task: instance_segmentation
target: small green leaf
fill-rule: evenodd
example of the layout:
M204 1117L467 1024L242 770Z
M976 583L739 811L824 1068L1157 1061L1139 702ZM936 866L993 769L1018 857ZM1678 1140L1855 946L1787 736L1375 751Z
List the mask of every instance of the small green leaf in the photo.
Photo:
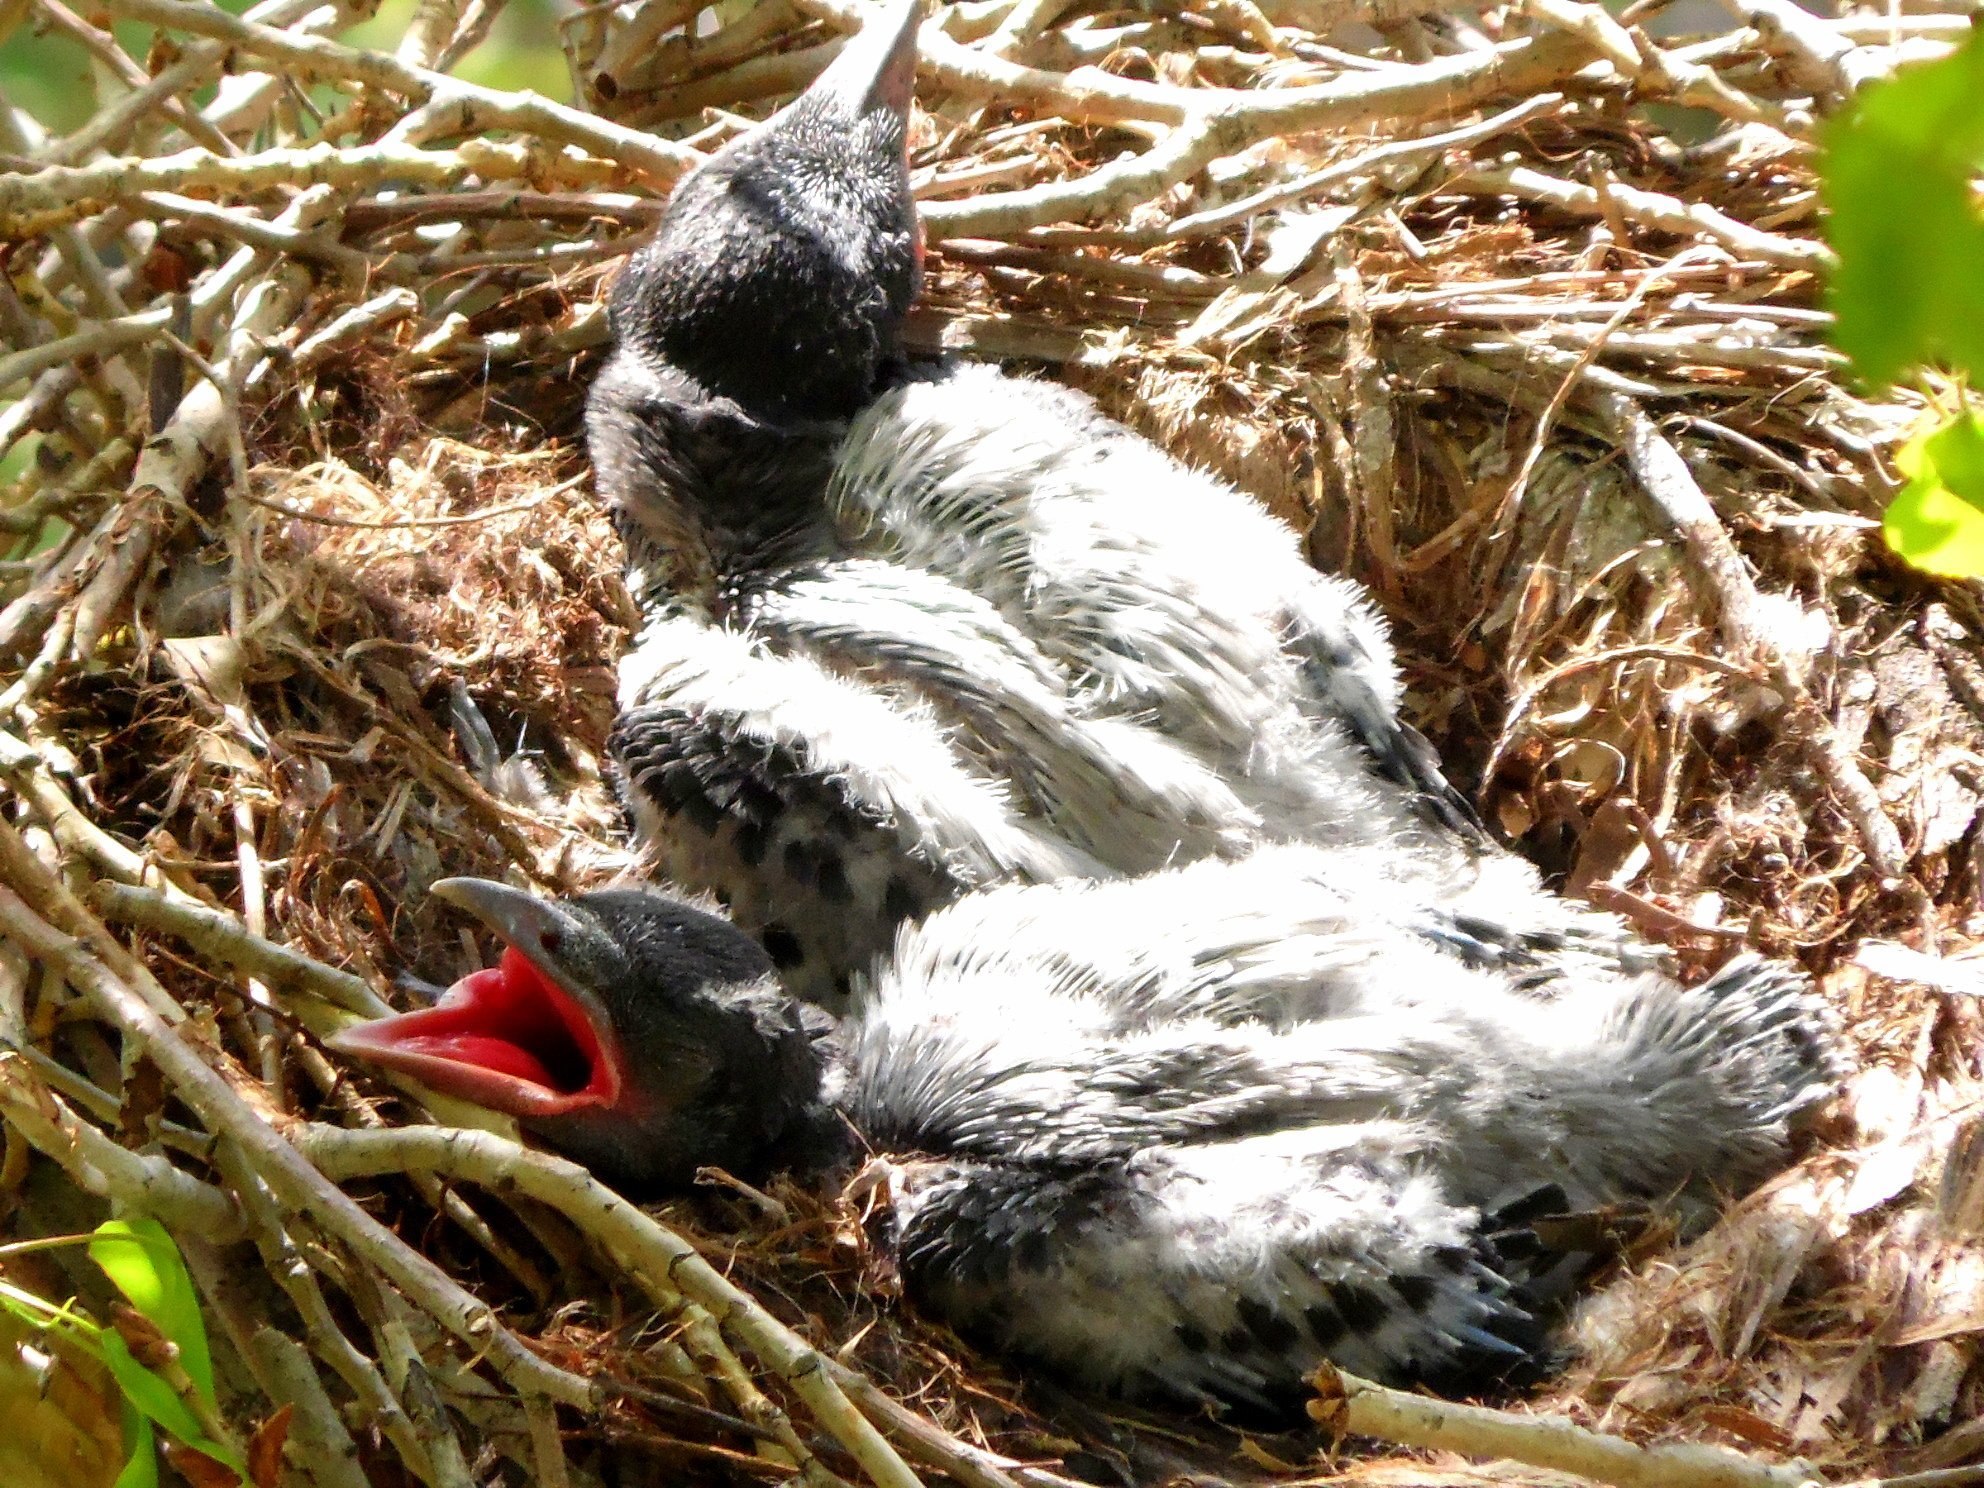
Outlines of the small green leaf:
M1833 339L1870 383L1886 386L1912 365L1942 361L1984 380L1984 223L1973 185L1984 164L1984 29L1973 29L1967 43L1945 59L1903 69L1893 79L1867 87L1825 130L1824 195L1829 212L1827 235L1839 259L1827 295L1836 323Z
M128 1402L150 1420L155 1421L180 1440L193 1443L205 1436L201 1424L178 1393L157 1374L137 1361L122 1338L114 1329L105 1328L100 1336L105 1364Z
M1973 413L1912 438L1897 454L1897 465L1909 481L1884 513L1883 534L1890 548L1913 565L1933 574L1963 577L1984 576L1984 420Z
M123 1404L125 1440L131 1444L131 1452L112 1488L158 1488L157 1448L151 1421L134 1407L127 1398Z
M129 1220L111 1220L98 1227L88 1252L135 1309L149 1319L178 1350L180 1362L204 1402L211 1407L216 1403L210 1349L194 1286L173 1240L156 1220L142 1217Z
M105 1328L99 1338L105 1363L128 1404L183 1443L220 1462L245 1478L245 1462L227 1447L208 1438L188 1405L163 1378L137 1361L115 1329Z

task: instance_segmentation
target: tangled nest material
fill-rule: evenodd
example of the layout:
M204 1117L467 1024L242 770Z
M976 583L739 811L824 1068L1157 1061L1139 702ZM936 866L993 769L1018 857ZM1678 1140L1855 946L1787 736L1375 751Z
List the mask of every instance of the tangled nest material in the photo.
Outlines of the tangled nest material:
M86 126L58 139L0 106L0 233L8 247L0 451L30 456L0 515L14 546L0 570L0 776L12 798L0 829L0 1198L18 1235L86 1230L109 1206L158 1216L186 1252L219 1344L229 1431L288 1407L288 1473L316 1484L759 1480L1052 1488L1074 1476L1546 1481L1560 1468L1630 1482L1778 1485L1888 1473L1949 1485L1984 1457L1984 1181L1975 819L1984 793L1984 618L1975 586L1932 586L1897 569L1873 532L1914 402L1856 397L1820 336L1813 119L1908 57L1938 54L1968 23L1955 13L1809 15L1783 0L1734 0L1725 30L1650 40L1659 8L1529 0L1480 12L1435 0L962 0L925 27L913 161L930 247L923 344L1035 364L1269 503L1394 616L1420 721L1502 831L1566 883L1701 962L1744 938L1806 963L1848 1017L1863 1059L1838 1118L1802 1163L1689 1249L1643 1245L1586 1310L1562 1381L1509 1412L1446 1410L1343 1380L1319 1381L1319 1432L1267 1438L1054 1398L904 1313L856 1200L715 1183L652 1219L466 1109L354 1076L315 1037L384 1003L402 970L447 980L476 953L424 891L446 872L581 889L630 868L600 757L632 611L576 439L578 400L603 341L602 286L682 169L816 74L863 12L858 0L654 1L580 9L562 31L582 108L476 87L448 75L494 22L494 0L423 0L393 54L339 44L361 5L265 0L240 19L203 0L26 0L32 23L82 42L108 95ZM71 1487L115 1474L115 1395L77 1359L29 1412ZM16 1284L103 1301L60 1251L9 1263ZM111 20L154 28L142 63L118 45Z

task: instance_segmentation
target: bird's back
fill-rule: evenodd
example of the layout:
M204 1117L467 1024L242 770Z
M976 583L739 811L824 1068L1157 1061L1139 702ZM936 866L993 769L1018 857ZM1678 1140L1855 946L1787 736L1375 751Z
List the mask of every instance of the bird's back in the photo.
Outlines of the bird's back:
M1378 1376L1462 1386L1534 1360L1563 1264L1530 1226L1562 1212L1667 1203L1687 1223L1782 1162L1792 1124L1831 1095L1839 1074L1836 1036L1821 1003L1790 969L1739 959L1700 987L1616 969L1534 985L1457 951L1438 916L1387 889L1369 863L1296 844L1123 882L1010 887L975 895L903 932L895 959L857 999L830 1092L878 1152L895 1154L896 1219L911 1296L971 1334L1105 1388L1274 1406L1321 1357Z

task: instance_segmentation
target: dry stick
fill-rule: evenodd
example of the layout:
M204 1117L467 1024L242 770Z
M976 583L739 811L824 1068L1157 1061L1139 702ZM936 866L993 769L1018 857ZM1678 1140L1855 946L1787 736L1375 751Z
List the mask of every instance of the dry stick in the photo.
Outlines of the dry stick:
M677 1309L687 1302L700 1306L794 1388L829 1433L856 1458L881 1488L917 1488L918 1478L830 1376L819 1353L705 1261L690 1244L598 1182L580 1165L480 1132L433 1128L355 1131L312 1124L297 1131L296 1144L327 1176L342 1179L421 1170L481 1184L499 1193L519 1193L559 1211L616 1257L662 1307Z
M1492 52L1309 86L1280 89L1185 88L1120 79L1093 67L1066 74L1021 66L956 43L934 22L926 22L919 34L919 74L959 94L1080 122L1147 122L1182 126L1205 114L1216 114L1245 135L1234 149L1273 134L1313 130L1343 124L1426 117L1467 106L1467 100L1485 95L1477 79L1506 67L1506 91L1532 93L1546 81L1567 75L1591 57L1584 43L1558 36L1519 42ZM851 31L872 12L861 0L794 0L798 9Z
M555 1405L534 1396L523 1403L531 1441L537 1488L570 1488L568 1465L558 1425Z
M223 441L236 431L233 403L243 380L268 353L267 340L292 321L308 289L308 275L297 265L282 263L265 280L246 291L216 367L226 385L205 379L182 399L169 422L143 446L132 481L131 496L124 513L127 524L76 601L73 655L86 660L121 614L129 591L148 565L156 545L177 529L186 516L185 499ZM278 219L287 227L311 227L333 204L328 188L311 188L296 197ZM264 255L243 249L248 257L260 260Z
M288 1433L317 1488L370 1488L359 1460L357 1448L302 1346L286 1334L264 1324L242 1341L240 1350L264 1391L273 1400L291 1405L295 1413Z
M1126 248L1152 248L1168 241L1210 235L1246 221L1266 211L1294 204L1344 181L1372 175L1384 167L1435 155L1482 141L1563 109L1566 100L1560 93L1540 94L1478 123L1422 137L1382 144L1299 179L1263 189L1239 200L1181 217L1163 226L1139 232L1129 230L1111 239ZM1376 306L1376 296L1367 301Z
M1385 27L1429 16L1477 8L1472 0L1261 0L1260 9L1274 25L1300 28L1321 37L1347 25L1361 23L1374 27Z
M697 81L686 86L699 89L712 75L735 76L731 69L747 63L786 38L799 21L788 0L760 0L729 25L709 35L673 39L661 45L644 44L635 49L611 45L601 55L594 77L624 92L669 87L686 73L693 73ZM733 106L751 94L742 91L719 98L719 104ZM830 48L806 48L777 55L787 56L839 50L838 42ZM622 34L630 41L635 41L638 22Z
M446 187L468 180L531 180L550 174L581 184L606 184L618 174L611 162L571 151L553 152L534 144L468 139L448 150L431 150L389 141L343 148L324 143L301 148L281 147L230 158L197 147L159 158L116 158L79 166L49 167L33 173L0 173L0 232L26 238L113 202L131 200L147 192L205 190L244 196L277 187L327 186L345 189L378 186L381 182Z
M390 1292L382 1290L374 1294L379 1316L367 1318L382 1368L428 1447L436 1481L448 1488L475 1488L454 1423L450 1420L425 1359L414 1344L404 1311ZM360 1312L369 1310L361 1303Z
M943 1471L968 1488L1083 1488L1078 1481L1045 1469L1024 1464L959 1439L889 1395L865 1375L838 1360L822 1356L830 1374L867 1415L905 1443L911 1453L927 1465Z
M1855 45L1817 16L1808 13L1789 0L1724 0L1725 8L1755 28L1767 48L1780 57L1793 81L1818 93L1849 97L1857 83L1844 64Z
M1499 540L1507 536L1506 525L1521 505L1531 477L1545 450L1563 407L1608 340L1637 311L1657 285L1667 282L1669 274L1698 262L1713 251L1697 244L1643 276L1582 349L1571 371L1559 379L1557 387L1539 415L1528 446L1490 524L1490 539Z
M377 1363L353 1344L334 1318L314 1271L285 1227L284 1216L264 1182L243 1164L239 1151L222 1145L216 1149L216 1161L235 1189L266 1270L295 1306L311 1345L353 1393L362 1410L369 1412L376 1429L391 1443L410 1472L432 1488L454 1488L441 1480L427 1432L417 1423L387 1383Z
M229 1140L287 1208L309 1212L332 1233L381 1270L448 1331L485 1356L502 1377L521 1392L536 1392L582 1409L592 1404L592 1391L584 1379L547 1363L523 1346L486 1305L375 1220L303 1159L123 981L73 940L40 919L12 889L0 888L0 927L32 956L58 969L102 1017L145 1052L210 1131ZM0 822L0 840L15 836L12 827Z
M1325 1365L1316 1376L1319 1397L1308 1404L1309 1414L1338 1436L1363 1435L1413 1447L1452 1451L1476 1458L1508 1459L1536 1467L1575 1474L1620 1488L1805 1488L1816 1480L1815 1472L1803 1463L1773 1465L1756 1462L1727 1448L1704 1443L1660 1443L1644 1446L1589 1430L1564 1417L1519 1415L1478 1406L1450 1403L1376 1385Z
M20 1054L0 1049L0 1115L34 1147L62 1167L82 1190L112 1200L120 1209L155 1216L169 1226L192 1231L219 1243L243 1233L237 1204L221 1190L182 1171L162 1156L141 1154L124 1147L81 1118L47 1088Z
M1221 157L1237 153L1270 136L1357 124L1402 124L1465 110L1499 94L1532 94L1561 79L1590 55L1580 39L1554 35L1516 42L1487 53L1470 53L1380 75L1364 74L1313 87L1246 92L1226 89L1175 90L1183 115L1169 136L1143 154L1104 165L1079 178L967 200L928 203L920 213L931 236L1008 236L1055 222L1087 219L1151 199Z
M1584 395L1618 441L1639 484L1665 518L1718 598L1720 630L1732 650L1762 662L1773 686L1785 697L1790 733L1804 746L1813 764L1852 820L1871 863L1890 887L1904 877L1908 859L1906 847L1873 786L1769 633L1760 595L1748 569L1683 457L1635 400L1618 394L1590 390Z
M0 882L10 882L42 918L84 944L138 992L154 1014L169 1024L185 1019L184 1011L137 960L109 932L31 850L14 826L0 824ZM45 780L46 761L10 734L0 733L0 748L25 750L39 770L9 771L17 795L41 817L69 867L78 861L72 822L79 818L91 831L100 833L56 785L51 793L52 771Z
M1613 213L1640 227L1690 237L1705 237L1724 245L1734 252L1789 267L1816 270L1832 263L1831 251L1816 241L1789 237L1748 226L1703 203L1690 204L1672 196L1612 182L1601 188L1572 183L1529 167L1519 166L1506 169L1473 171L1442 186L1441 193L1507 196L1544 203L1579 215L1604 219Z
M468 134L490 128L518 130L548 142L584 149L641 172L659 184L670 183L702 158L674 144L531 94L514 94L486 88L404 62L399 58L238 19L216 6L184 0L107 0L107 8L116 14L223 41L248 54L276 61L297 74L397 93L431 113L437 132Z
M142 88L153 80L108 33L90 24L57 0L33 0L35 4L55 27L74 39L130 89ZM161 99L162 110L192 139L222 154L237 153L233 142L193 111L179 97Z
M407 22L395 55L410 66L423 69L431 68L454 34L462 7L462 0L419 0Z
M250 247L329 265L361 281L372 268L372 261L365 253L340 245L335 229L303 233L263 219L247 210L228 209L206 201L165 192L145 192L136 199L154 217L172 218Z
M137 341L150 341L172 324L173 308L166 304L147 311L117 315L72 335L0 358L0 388L20 377L28 376ZM189 297L188 308L195 317L205 317L233 300L239 289L270 262L267 256L245 251L232 254L222 265L202 278ZM281 221L266 225L273 250L289 252L315 235L299 232Z
M22 535L35 532L48 516L70 514L92 494L106 494L114 479L117 490L122 491L124 466L136 456L137 446L130 437L120 436L108 442L85 463L62 474L55 483L41 486L34 494L0 511L0 532ZM33 489L29 482L23 482L23 488Z
M1627 645L1579 656L1552 668L1524 686L1511 702L1481 778L1494 779L1493 770L1499 768L1516 737L1517 730L1551 687L1573 676L1639 661L1671 662L1753 682L1761 680L1751 668L1723 657L1693 652L1674 646L1651 643Z
M1624 27L1599 5L1569 0L1522 0L1517 9L1549 25L1585 37L1640 94L1671 97L1677 103L1705 108L1742 122L1764 123L1781 129L1786 123L1784 108L1758 100L1731 85L1710 68L1663 51L1641 29Z
M637 66L655 54L667 32L692 21L703 8L704 0L648 0L645 4L631 10L627 24L608 41L594 61L593 76L606 78L616 87L622 83L622 71Z
M635 113L632 121L646 128L663 121L699 115L705 109L728 109L755 99L800 92L819 76L839 52L844 42L837 40L821 45L751 57L718 74L668 86L655 95L654 102Z
M228 912L170 898L153 890L99 879L91 888L91 896L98 909L116 920L175 935L205 955L251 973L280 995L305 994L372 1018L388 1016L394 1011L362 978L333 969L316 960L250 932L238 918Z
M919 74L954 92L1044 114L1058 114L1073 121L1122 123L1136 120L1177 125L1191 117L1193 90L1123 80L1094 68L1076 74L1061 74L1019 65L952 41L936 21L926 21L918 34ZM830 21L845 31L857 30L874 12L864 0L795 0L795 8L808 15ZM1239 99L1254 96L1230 90L1207 90Z

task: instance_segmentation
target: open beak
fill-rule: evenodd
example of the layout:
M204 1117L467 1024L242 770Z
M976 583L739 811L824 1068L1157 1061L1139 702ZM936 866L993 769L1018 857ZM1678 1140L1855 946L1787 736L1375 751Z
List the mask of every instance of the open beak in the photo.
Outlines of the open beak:
M902 0L878 11L844 47L808 91L836 95L858 116L881 108L906 116L913 92L918 32L924 9L922 0Z
M451 986L433 1006L351 1027L326 1040L334 1049L412 1077L435 1090L526 1119L618 1105L625 1083L624 1065L612 1023L598 997L565 972L565 948L600 931L559 905L502 884L471 878L450 878L433 885L433 895L470 913L505 943L497 966L472 973Z

